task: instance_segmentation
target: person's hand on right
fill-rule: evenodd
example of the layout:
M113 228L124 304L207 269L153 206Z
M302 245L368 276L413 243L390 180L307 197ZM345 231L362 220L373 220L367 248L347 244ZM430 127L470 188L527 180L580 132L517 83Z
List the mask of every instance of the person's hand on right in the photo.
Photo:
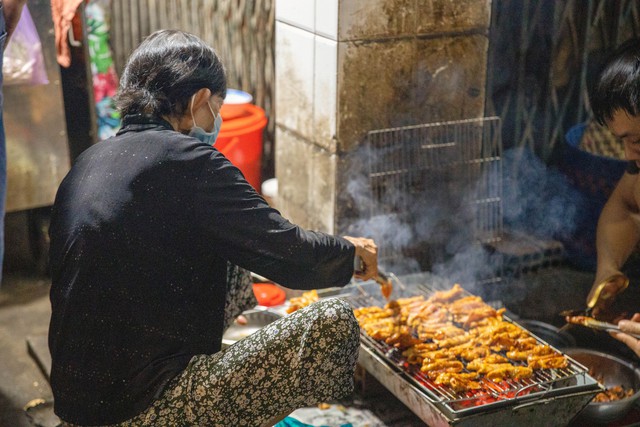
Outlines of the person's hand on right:
M359 237L344 236L342 237L355 245L355 258L361 260L362 269L359 271L354 271L354 277L361 280L367 280L375 278L378 274L377 253L377 247L374 241L371 239Z
M640 340L626 333L632 333L640 336L640 313L636 313L630 320L622 320L617 323L619 327L622 332L610 332L613 337L627 345L640 358Z

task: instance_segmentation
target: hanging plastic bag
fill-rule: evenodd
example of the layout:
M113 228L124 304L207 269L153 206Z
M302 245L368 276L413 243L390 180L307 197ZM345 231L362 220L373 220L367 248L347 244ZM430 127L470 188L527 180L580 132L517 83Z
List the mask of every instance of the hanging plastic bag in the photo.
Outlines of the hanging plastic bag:
M47 77L41 42L36 28L32 18L26 5L25 5L22 12L21 17L4 51L2 72L4 85L34 85L47 84L49 81Z

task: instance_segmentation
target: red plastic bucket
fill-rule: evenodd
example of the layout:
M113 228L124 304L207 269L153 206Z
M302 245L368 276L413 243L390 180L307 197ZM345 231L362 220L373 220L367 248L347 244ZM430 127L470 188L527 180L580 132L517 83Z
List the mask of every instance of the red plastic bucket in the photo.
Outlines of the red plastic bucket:
M248 182L259 192L261 187L261 164L263 141L263 133L267 123L266 115L263 109L252 104L244 104L242 113L238 114L236 105L231 115L223 103L221 110L223 121L215 146L223 154L237 167L241 170Z
M272 283L253 283L253 291L259 305L266 306L275 306L280 305L284 303L286 299L286 295L285 291L280 288Z

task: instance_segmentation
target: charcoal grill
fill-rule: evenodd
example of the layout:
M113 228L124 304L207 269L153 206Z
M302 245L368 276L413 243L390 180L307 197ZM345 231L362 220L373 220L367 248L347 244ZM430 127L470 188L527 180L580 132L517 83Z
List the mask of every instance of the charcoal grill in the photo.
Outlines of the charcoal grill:
M486 379L482 380L482 390L473 394L461 393L445 386L437 385L415 366L407 363L400 351L393 347L374 340L361 331L361 344L359 362L364 368L429 426L476 426L480 425L561 426L568 424L571 419L581 411L601 388L597 381L588 374L588 369L568 356L569 363L568 368L537 370L531 378L524 380L509 380L497 384ZM383 306L385 302L380 295L379 285L374 282L365 282L345 288L340 296L356 308L375 305ZM437 289L423 283L415 284L420 277L427 277L427 274L418 274L400 280L392 274L395 298L423 295L427 298ZM542 344L550 345L534 334L530 334ZM410 287L403 284L406 280L414 282ZM502 316L505 320L518 324L506 316Z
M488 117L369 131L363 145L368 149L364 194L357 194L362 217L353 232L373 237L379 243L379 261L389 272L411 264L406 258L417 258L422 273L402 277L402 283L394 276L393 299L423 294L426 298L436 290L451 288L453 277L469 286L502 287L503 259L497 251L494 257L471 249L500 247L503 239L502 178L502 145L500 118ZM373 340L362 331L361 339L360 364L429 426L455 425L460 426L496 425L540 426L566 425L602 389L585 367L572 359L566 369L536 371L533 378L496 384L484 380L483 394L465 395L435 384L417 369L406 363L401 353L392 347ZM342 295L354 308L385 305L376 282L366 282L341 289ZM466 250L472 256L480 255L481 262L470 262L469 256L455 257ZM395 232L386 234L380 224L392 224ZM450 280L433 276L434 266ZM396 234L408 234L410 243L396 238ZM549 344L531 333L542 344ZM478 271L461 271L468 268Z

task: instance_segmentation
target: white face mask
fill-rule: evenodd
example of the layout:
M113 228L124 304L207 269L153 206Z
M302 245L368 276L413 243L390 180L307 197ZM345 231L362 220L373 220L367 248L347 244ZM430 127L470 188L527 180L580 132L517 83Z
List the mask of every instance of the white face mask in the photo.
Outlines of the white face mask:
M214 127L211 132L207 132L202 128L196 125L195 120L193 113L193 102L196 94L194 94L191 101L191 105L190 109L194 126L190 131L189 135L196 138L205 143L209 145L214 145L220 130L222 123L222 119L221 114L215 115L208 101L207 100L207 104L211 112L214 117Z

